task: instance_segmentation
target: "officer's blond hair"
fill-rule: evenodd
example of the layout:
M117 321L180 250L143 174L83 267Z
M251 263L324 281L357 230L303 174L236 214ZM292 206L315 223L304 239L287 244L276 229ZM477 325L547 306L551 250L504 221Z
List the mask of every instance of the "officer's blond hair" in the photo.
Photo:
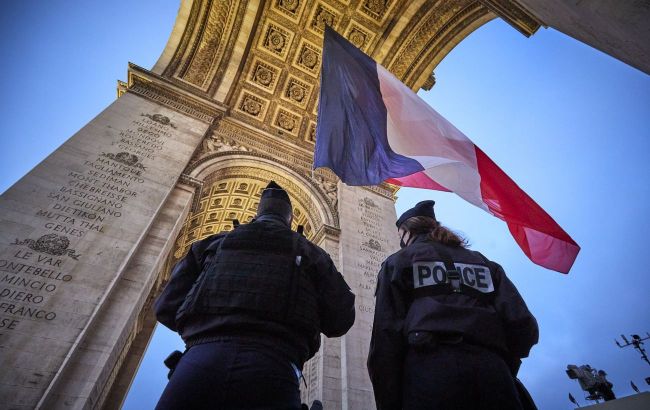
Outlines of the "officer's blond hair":
M423 234L428 233L432 240L436 241L448 246L468 248L468 243L467 239L445 227L433 218L424 216L417 216L408 219L400 226L413 234Z

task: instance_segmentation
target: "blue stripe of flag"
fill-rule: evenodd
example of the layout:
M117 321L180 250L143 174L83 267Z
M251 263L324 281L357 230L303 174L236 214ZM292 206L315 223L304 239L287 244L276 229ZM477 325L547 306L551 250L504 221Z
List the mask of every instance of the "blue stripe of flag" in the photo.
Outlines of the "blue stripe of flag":
M322 64L320 96L314 158L314 168L328 167L338 175L341 180L349 185L376 185L389 178L409 175L423 170L422 165L413 159L395 153L389 145L387 137L387 111L382 98L376 63L369 57L328 26L325 31Z

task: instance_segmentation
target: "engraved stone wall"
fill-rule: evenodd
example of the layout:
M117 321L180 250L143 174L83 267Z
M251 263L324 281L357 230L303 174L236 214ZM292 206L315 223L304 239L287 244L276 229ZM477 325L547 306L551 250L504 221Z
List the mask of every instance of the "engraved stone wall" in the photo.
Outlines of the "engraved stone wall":
M342 403L341 345L341 338L327 338L321 335L321 347L318 353L304 365L303 372L307 388L301 384L301 397L303 402L311 404L316 399L323 401L324 408L331 409L341 409ZM340 232L336 230L326 229L327 232L319 239L317 235L316 243L328 253L339 270L341 269L339 254L339 242Z
M128 310L128 305L111 303L112 291L122 278L126 266L158 213L209 124L186 116L127 92L0 197L0 349L5 352L0 359L0 401L10 407L34 407L42 396L54 393L55 387L65 385L75 397L71 402L80 403L96 394L95 368L114 346L105 344L82 362L76 361L91 329L98 320L113 309ZM82 367L85 380L60 380L67 366ZM56 403L63 405L64 398Z
M339 210L342 229L340 243L340 268L356 296L356 320L352 328L341 340L341 354L343 385L343 408L356 409L375 409L373 393L366 366L372 323L374 315L376 280L383 260L399 248L395 224L396 217L394 202L390 199L359 187L352 187L339 183Z

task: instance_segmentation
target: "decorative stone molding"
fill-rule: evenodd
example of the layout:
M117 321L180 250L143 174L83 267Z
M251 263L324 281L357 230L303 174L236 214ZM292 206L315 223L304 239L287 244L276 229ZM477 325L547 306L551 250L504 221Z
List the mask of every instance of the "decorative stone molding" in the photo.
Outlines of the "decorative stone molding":
M309 29L314 32L321 35L324 33L325 26L336 28L340 19L339 14L333 8L326 6L324 3L320 2L315 5L309 19Z
M125 82L118 80L117 83L117 98L121 97L122 95L128 91L128 84Z
M251 117L256 118L261 121L264 117L268 106L268 100L259 97L254 94L249 92L243 91L241 95L238 103L235 109Z
M263 29L263 34L260 38L258 46L261 49L274 55L284 61L286 59L294 34L283 28L279 25L268 21Z
M430 73L432 74L425 80L424 84L420 87L426 91L430 91L435 84L436 82L435 75L434 73Z
M207 15L207 19L204 24L200 29L199 42L194 53L190 58L186 67L181 74L180 78L201 88L205 88L204 86L210 78L209 74L216 69L216 65L220 62L220 56L223 56L226 43L225 37L229 35L228 28L231 26L237 4L232 1L217 1L210 2L210 8Z
M198 209L199 205L199 198L201 197L203 186L203 181L197 179L185 173L182 173L179 178L178 183L187 185L193 188L195 191L193 199L193 202L191 206L191 211Z
M224 36L224 52L216 58L211 70L207 76L209 86L206 91L211 97L216 99L216 92L225 80L229 87L232 81L230 76L226 75L227 72L231 67L233 60L238 61L239 57L236 50L238 48L236 45L240 38L242 31L246 32L245 24L245 20L254 17L248 15L251 0L239 0L237 9L233 8L229 15L229 24L227 28L228 36Z
M208 123L212 123L215 118L219 118L223 116L223 112L217 108L204 103L183 93L176 91L172 86L165 84L163 79L156 80L153 73L146 73L155 78L147 78L137 73L138 70L143 70L138 67L131 65L129 71L128 91L161 104L178 112Z
M306 3L306 0L274 0L272 5L273 9L294 22L294 23L298 23L303 9Z
M298 48L294 62L295 67L310 75L316 76L320 69L321 57L321 47L307 41L302 38Z
M230 141L237 141L237 144L243 145L253 151L267 154L275 158L280 162L296 169L299 174L304 175L310 175L313 161L311 154L300 149L294 149L290 146L283 146L279 144L272 138L267 137L263 134L254 132L242 126L225 119L219 122L215 130L215 134L222 136Z
M529 37L537 31L543 23L517 2L512 0L478 0L517 30L527 37Z
M189 15L185 17L178 16L174 27L172 31L172 35L182 33L180 39L176 41L176 48L173 53L166 66L160 66L156 72L162 71L161 75L167 78L173 78L186 70L189 64L189 59L185 57L192 55L198 46L196 40L200 37L196 34L201 32L207 20L207 14L209 4L203 1L193 1L189 7L190 8ZM188 8L182 5L178 12L182 12ZM167 46L165 51L172 54L172 50L167 50Z
M430 9L426 15L418 22L416 27L411 31L405 41L399 45L399 52L397 53L390 66L390 71L401 79L405 79L409 68L413 66L427 44L431 44L430 40L434 36L438 34L440 29L451 19L465 8L467 1L448 1L446 2L440 2Z
M252 63L247 78L248 82L270 93L273 93L278 82L282 69L262 60L259 58L255 58Z
M458 43L476 29L497 17L490 10L478 3L473 3L463 9L449 20L442 27L431 39L429 43L430 50L424 51L419 55L417 60L411 67L407 83L412 89L416 90L423 84L428 81L428 73L433 71L437 65L451 50Z
M386 19L392 6L399 2L395 0L362 0L359 4L358 11L374 21L377 25L382 25Z
M323 224L314 237L311 241L317 244L321 242L324 237L329 237L337 241L338 241L341 233L341 230L338 228L324 224Z
M363 188L393 201L397 200L396 195L400 187L390 184L386 183L382 183L376 186L363 186Z
M278 106L276 111L272 125L276 128L282 132L288 133L294 136L297 136L299 132L301 124L301 116L282 107Z
M289 75L283 90L282 99L291 103L301 108L305 108L311 96L312 85L302 81L295 76Z
M357 47L366 52L368 52L370 46L373 42L375 35L372 30L365 27L351 20L345 35L348 40Z
M315 97L315 101L313 107L312 114L315 116L313 117L317 117L318 113L319 97L318 93Z
M496 16L479 2L468 0L455 0L435 3L410 31L408 37L402 42L393 46L396 50L389 65L389 70L415 91L423 85L416 82L427 80L421 76L424 70L433 70L435 64L441 60L462 37L467 35L477 27Z

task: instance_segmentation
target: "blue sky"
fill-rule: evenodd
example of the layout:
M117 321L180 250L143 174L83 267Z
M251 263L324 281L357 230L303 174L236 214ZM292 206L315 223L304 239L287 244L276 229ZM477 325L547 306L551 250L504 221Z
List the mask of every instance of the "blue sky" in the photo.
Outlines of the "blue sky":
M616 336L650 331L650 288L645 257L649 227L650 169L650 76L551 29L543 29L528 39L498 19L477 30L451 52L436 69L437 85L421 96L476 143L533 198L581 245L582 250L569 276L546 270L530 262L512 239L504 223L448 193L403 189L396 204L398 215L421 199L435 199L438 219L469 237L473 248L502 264L540 322L541 338L519 374L541 409L570 409L569 391L584 405L579 385L564 374L566 364L588 364L607 371L619 397L631 394L630 379L643 390L649 390L642 379L650 375L650 369L631 348L620 349L613 343ZM0 15L0 75L2 84L0 140L4 161L0 175L0 192L4 191L115 99L116 79L125 79L128 60L149 69L157 61L171 31L178 6L177 1L95 2L69 1L26 1L7 4ZM158 329L125 405L126 409L153 408L167 379L161 360L181 342L175 334Z

